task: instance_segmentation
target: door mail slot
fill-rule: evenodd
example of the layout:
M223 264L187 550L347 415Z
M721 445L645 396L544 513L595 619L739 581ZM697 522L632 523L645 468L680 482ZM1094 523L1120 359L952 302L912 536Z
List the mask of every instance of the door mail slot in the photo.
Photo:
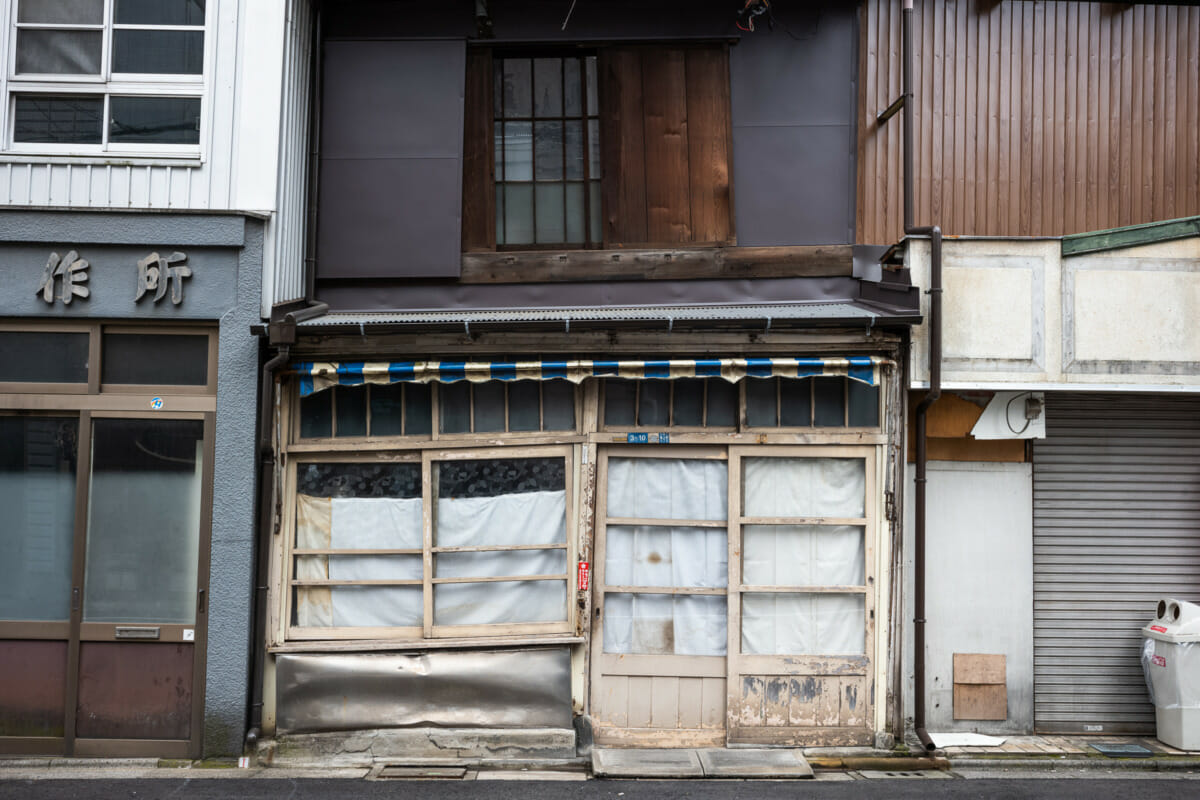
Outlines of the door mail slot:
M154 627L128 627L118 626L116 629L115 638L120 639L160 639L160 628L156 626Z

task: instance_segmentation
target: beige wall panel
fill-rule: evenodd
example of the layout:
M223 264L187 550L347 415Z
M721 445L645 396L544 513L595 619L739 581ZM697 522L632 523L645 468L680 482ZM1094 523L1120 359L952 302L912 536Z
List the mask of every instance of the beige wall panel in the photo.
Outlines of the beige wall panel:
M946 389L987 387L1142 386L1168 389L1200 386L1200 338L1195 335L1195 320L1200 319L1200 236L1176 241L1063 257L1061 240L959 239L944 242L944 330L943 385ZM928 325L914 327L911 365L914 389L928 382ZM929 285L929 246L926 240L913 241L909 261L916 285ZM928 295L922 295L923 313L928 314Z

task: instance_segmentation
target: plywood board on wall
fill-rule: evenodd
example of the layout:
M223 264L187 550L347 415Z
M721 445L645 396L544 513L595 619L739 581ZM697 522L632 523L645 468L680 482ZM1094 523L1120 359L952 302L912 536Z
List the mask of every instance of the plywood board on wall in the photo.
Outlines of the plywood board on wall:
M974 654L954 653L953 658L953 714L955 720L1007 720L1006 656L1002 654Z

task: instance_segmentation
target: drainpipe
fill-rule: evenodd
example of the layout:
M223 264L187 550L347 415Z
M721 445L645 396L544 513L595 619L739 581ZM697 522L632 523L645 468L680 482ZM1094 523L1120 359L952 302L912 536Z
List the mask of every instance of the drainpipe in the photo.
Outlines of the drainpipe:
M319 171L322 55L321 0L313 0L313 21L311 56L308 167L306 192L307 208L304 266L304 286L303 305L277 319L273 313L268 329L268 347L275 348L276 354L264 363L260 380L257 454L259 459L258 536L254 568L254 599L250 649L252 656L247 730L244 747L251 753L262 734L263 684L266 656L266 627L270 553L271 543L281 511L282 498L274 492L275 474L274 446L272 439L278 370L286 365L297 336L297 323L328 313L328 304L315 301L317 186Z
M914 568L914 730L925 749L931 751L936 748L926 729L925 678L925 613L926 523L927 451L926 428L928 410L941 395L942 320L942 234L939 226L914 226L913 131L913 92L912 85L913 51L912 30L913 0L904 0L902 13L903 151L904 231L906 236L930 236L931 246L929 290L930 300L929 323L929 390L914 410L916 418Z

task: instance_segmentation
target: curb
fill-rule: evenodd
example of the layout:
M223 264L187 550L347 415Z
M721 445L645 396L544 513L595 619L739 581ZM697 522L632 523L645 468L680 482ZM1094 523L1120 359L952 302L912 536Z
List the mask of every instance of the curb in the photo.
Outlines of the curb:
M77 758L55 757L19 757L0 759L0 771L6 768L111 768L115 767L122 768L149 769L160 767L160 758Z
M814 756L805 758L813 769L832 771L838 770L905 771L921 771L934 770L947 771L953 768L953 764L948 759L935 757L895 756L866 756L826 757Z
M1175 759L1171 758L1124 758L1048 756L1028 758L989 758L985 757L957 758L949 760L950 769L971 768L975 769L984 768L1000 771L1011 768L1037 768L1050 770L1063 768L1096 770L1107 769L1162 771L1200 770L1200 759L1192 758Z

